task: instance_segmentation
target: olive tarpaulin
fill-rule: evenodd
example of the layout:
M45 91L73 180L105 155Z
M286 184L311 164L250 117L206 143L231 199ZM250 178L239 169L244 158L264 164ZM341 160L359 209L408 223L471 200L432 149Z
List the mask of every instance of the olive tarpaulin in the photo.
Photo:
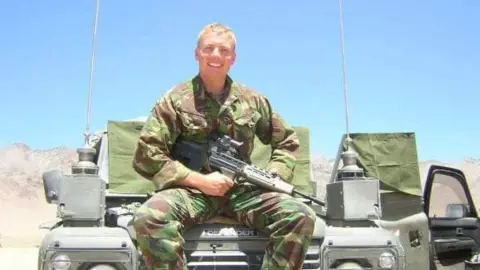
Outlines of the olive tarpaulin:
M144 122L140 121L109 121L107 126L108 140L108 173L109 191L117 193L145 193L153 191L154 187L152 182L140 176L132 167L133 154ZM296 189L312 196L314 191L311 180L310 135L308 129L303 127L294 127L300 140L300 149L296 165L292 182ZM251 156L252 163L261 168L265 168L271 156L271 146L261 143L258 138L255 138L254 149Z
M351 139L351 146L358 155L358 159L357 163L359 167L363 168L366 176L379 179L381 183L381 189L391 191L399 191L406 194L418 196L422 196L422 190L419 167L415 133L411 132L397 132L395 133L354 133L350 134ZM343 145L343 150L346 150L346 140L342 139Z
M398 191L402 193L421 197L422 193L417 153L415 133L403 132L395 133L354 133L350 134L353 149L358 153L358 166L364 169L366 176L381 180L381 188L385 190ZM108 178L110 192L121 193L146 193L154 190L153 183L137 174L132 167L132 159L139 135L144 123L143 121L109 121L107 126L108 138ZM300 150L292 182L296 189L310 195L314 194L313 180L311 170L310 133L309 128L294 126L300 141ZM255 144L251 158L253 163L261 168L265 167L270 159L272 149L269 145L265 145L256 137ZM345 150L345 142L341 147Z

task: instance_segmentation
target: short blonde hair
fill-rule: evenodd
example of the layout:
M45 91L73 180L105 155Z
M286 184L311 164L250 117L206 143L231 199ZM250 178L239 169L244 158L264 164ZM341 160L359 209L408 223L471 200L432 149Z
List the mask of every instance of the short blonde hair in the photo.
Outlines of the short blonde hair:
M224 24L216 22L209 24L202 28L197 38L197 47L199 47L201 39L205 34L210 33L215 33L218 35L227 35L233 42L233 48L237 47L236 46L236 37L231 28Z

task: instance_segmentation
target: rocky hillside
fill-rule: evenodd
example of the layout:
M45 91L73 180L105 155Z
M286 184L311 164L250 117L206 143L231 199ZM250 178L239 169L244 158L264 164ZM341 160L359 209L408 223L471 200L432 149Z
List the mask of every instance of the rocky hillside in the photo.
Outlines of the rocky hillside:
M24 144L17 143L6 148L0 149L0 178L2 182L0 190L0 201L11 201L17 199L37 199L37 191L42 188L41 181L41 175L43 171L57 168L68 172L73 161L77 158L75 150L64 148L58 148L46 150L34 150Z
M38 244L42 234L38 227L40 223L50 221L55 218L55 207L46 203L44 199L41 176L42 172L55 168L60 169L65 172L69 172L71 164L78 158L75 149L59 148L44 150L35 150L24 144L18 143L0 149L0 202L2 206L0 210L0 243L4 246L14 246L19 247L34 246ZM467 159L455 164L447 164L464 170L470 180L469 184L476 198L480 198L480 163L480 159ZM316 154L312 159L313 163L313 175L318 183L324 183L330 178L333 160ZM422 176L424 175L426 166L432 163L441 163L437 161L427 161L420 164ZM320 184L319 192L323 195L323 184ZM476 206L480 206L479 201Z
M5 247L24 247L37 245L41 236L41 232L38 228L40 223L55 219L55 208L51 205L46 204L43 195L43 189L41 177L43 171L55 168L58 168L65 172L69 172L71 163L76 159L76 154L75 150L64 148L59 148L44 150L34 150L25 144L17 143L4 148L0 148L0 202L2 206L0 210L0 244Z

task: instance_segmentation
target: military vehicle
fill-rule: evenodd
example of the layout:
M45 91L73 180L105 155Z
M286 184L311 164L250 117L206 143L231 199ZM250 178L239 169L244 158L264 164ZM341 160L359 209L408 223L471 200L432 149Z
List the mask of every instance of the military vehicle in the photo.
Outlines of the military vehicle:
M305 259L303 269L465 269L465 260L469 259L478 245L480 238L477 213L465 177L461 171L441 166L432 166L429 171L423 195L421 186L414 133L350 133L350 149L346 149L348 136L342 136L338 154L330 182L326 184L325 207L302 199L319 213L314 238ZM45 195L48 202L58 204L58 220L50 228L39 248L38 269L143 269L141 253L137 248L132 222L135 209L149 197L154 188L152 183L138 175L131 167L132 155L138 136L144 122L140 119L124 121L110 121L105 131L92 138L89 145L79 149L79 162L72 167L71 175L64 175L58 171L49 171L44 174ZM199 224L184 231L185 249L189 269L260 269L264 248L268 237L227 217L218 216L204 224ZM310 139L309 130L303 127L295 127L301 141L301 154L292 185L305 193L315 196L315 183L312 175L309 145ZM252 160L258 167L264 167L269 158L270 148L256 139ZM437 264L436 268L430 268L430 262ZM450 197L445 198L446 191ZM426 200L423 206L422 197Z

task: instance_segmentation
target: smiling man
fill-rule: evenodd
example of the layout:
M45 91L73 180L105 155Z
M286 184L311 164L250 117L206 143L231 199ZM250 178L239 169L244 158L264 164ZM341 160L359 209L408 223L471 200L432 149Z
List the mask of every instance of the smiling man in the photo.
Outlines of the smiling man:
M193 171L171 157L172 147L178 138L200 142L204 142L207 136L212 133L225 134L243 143L240 153L245 161L249 162L255 135L264 143L272 145L272 157L267 169L276 173L286 181L291 181L300 143L295 132L271 107L267 98L247 87L234 81L228 73L236 58L236 39L231 29L222 24L215 23L205 26L200 33L194 55L199 67L199 73L192 78L171 88L153 107L140 136L134 158L133 167L140 174L153 182L159 191L153 196L137 211L134 222L138 243L149 269L187 269L183 248L184 242L182 231L194 224L199 224L220 214L226 215L242 223L265 233L271 237L266 247L262 269L300 269L313 234L315 214L311 208L288 195L269 191L247 184L234 185L233 181L225 175L207 170Z

